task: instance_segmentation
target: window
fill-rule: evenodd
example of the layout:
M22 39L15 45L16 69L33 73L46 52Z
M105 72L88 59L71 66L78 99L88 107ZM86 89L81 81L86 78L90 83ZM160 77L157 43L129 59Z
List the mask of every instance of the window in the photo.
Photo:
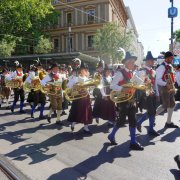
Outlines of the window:
M91 36L88 36L88 48L92 48L93 46L93 40L94 36L93 35L89 35Z
M54 50L58 50L59 46L59 39L54 39Z
M67 24L72 24L72 13L67 13Z
M93 22L95 20L95 16L94 18L95 14L95 10L88 10L88 22Z

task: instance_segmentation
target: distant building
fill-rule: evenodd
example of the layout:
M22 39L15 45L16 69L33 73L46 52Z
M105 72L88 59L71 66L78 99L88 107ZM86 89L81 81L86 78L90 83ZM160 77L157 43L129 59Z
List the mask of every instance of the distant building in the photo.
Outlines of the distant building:
M132 32L132 43L130 48L133 54L137 56L138 58L136 62L136 64L140 66L143 62L144 54L144 48L141 42L138 41L138 36L139 36L137 31L133 17L131 13L131 11L129 7L126 7L128 15L127 25L127 29Z
M123 0L53 0L52 3L56 10L60 11L61 15L60 14L58 25L55 27L51 27L48 31L50 32L53 44L54 44L54 52L80 52L94 56L98 56L98 52L93 48L93 37L98 29L102 27L105 23L110 22L115 22L121 26L125 28L127 25L127 21L128 17L125 5L124 6Z

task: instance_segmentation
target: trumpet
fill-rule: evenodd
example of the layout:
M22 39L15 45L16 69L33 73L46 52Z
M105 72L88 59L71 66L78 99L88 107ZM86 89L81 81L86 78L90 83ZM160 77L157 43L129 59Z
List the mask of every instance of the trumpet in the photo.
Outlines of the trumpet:
M88 92L88 88L93 87L97 87L100 83L101 77L98 75L93 78L94 79L88 79L90 80L83 82L85 83L79 83L75 84L72 88L66 88L64 91L65 98L69 101L71 101L87 97L89 93Z

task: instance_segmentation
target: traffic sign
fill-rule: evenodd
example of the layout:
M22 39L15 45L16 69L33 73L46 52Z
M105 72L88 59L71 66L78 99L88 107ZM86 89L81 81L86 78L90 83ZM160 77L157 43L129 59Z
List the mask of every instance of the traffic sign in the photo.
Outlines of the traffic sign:
M168 18L173 18L178 16L178 9L176 7L172 7L168 9Z

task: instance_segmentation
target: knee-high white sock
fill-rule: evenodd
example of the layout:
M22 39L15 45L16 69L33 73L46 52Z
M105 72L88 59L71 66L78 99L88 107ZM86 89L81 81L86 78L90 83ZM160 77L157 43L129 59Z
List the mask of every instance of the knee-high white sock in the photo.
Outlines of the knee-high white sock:
M57 121L60 121L61 111L62 110L57 110Z
M165 108L161 105L157 108L156 112L156 116L163 112L164 110L165 112Z
M53 111L53 109L51 107L49 110L48 117L51 117L51 115Z
M170 124L171 122L172 115L174 110L174 108L167 108L167 114L168 112L167 119L167 123Z

